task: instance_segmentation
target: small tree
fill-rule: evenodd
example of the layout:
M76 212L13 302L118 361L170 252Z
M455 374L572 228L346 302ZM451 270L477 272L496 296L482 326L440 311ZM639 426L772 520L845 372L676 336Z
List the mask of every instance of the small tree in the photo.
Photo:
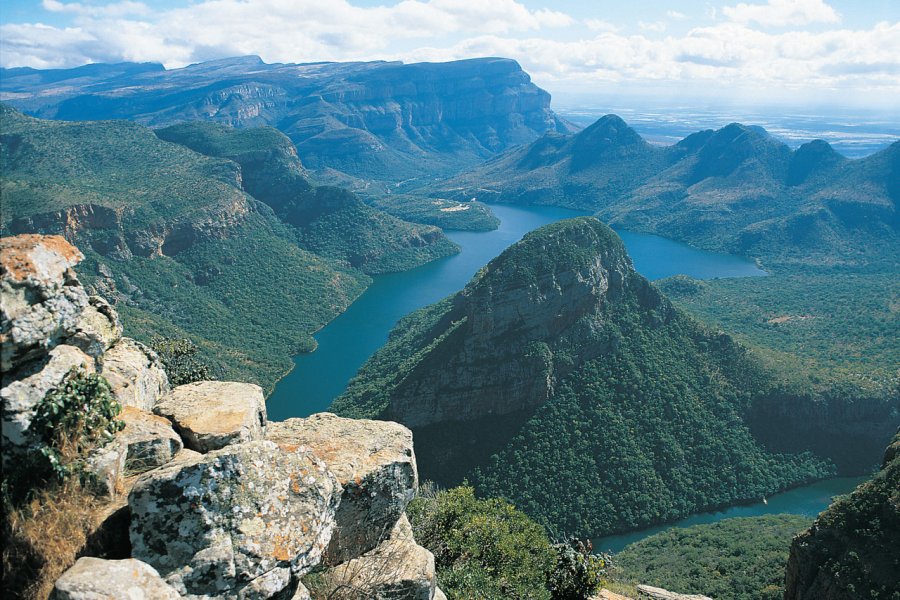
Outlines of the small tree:
M153 349L159 356L170 382L174 386L200 381L212 380L211 369L198 355L199 348L188 338L174 339L155 337L150 344Z
M568 542L554 544L553 547L556 552L556 562L555 566L548 575L547 586L550 591L552 600L585 600L598 591L602 584L609 568L610 560L608 555L593 555L591 541L582 541L572 538Z

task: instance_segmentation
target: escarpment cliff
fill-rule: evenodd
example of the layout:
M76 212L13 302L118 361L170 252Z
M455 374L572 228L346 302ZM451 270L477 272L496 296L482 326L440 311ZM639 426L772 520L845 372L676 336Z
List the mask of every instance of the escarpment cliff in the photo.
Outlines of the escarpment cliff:
M870 481L863 483L850 494L838 498L816 519L811 528L793 540L786 570L784 600L849 600L857 598L890 599L900 595L900 549L896 543L900 533L900 431L886 450L881 468Z
M394 423L350 420L327 414L269 424L260 387L248 383L200 381L171 388L154 352L123 336L116 312L99 298L89 297L71 270L83 255L59 236L24 235L4 238L0 247L0 289L2 300L3 385L2 389L3 459L5 475L28 464L38 465L52 444L44 427L48 398L88 372L107 380L121 424L82 457L96 527L83 547L75 549L77 563L52 567L71 567L55 581L52 598L69 599L136 597L159 598L330 598L337 589L352 590L353 597L427 600L444 597L436 585L433 554L415 543L404 511L416 492L418 477L410 430ZM92 411L89 398L82 398L65 410ZM9 480L19 484L38 475L36 470ZM56 415L65 423L77 415Z
M518 144L530 142L547 131L570 132L574 128L550 111L550 94L534 85L516 61L499 58L483 58L443 63L358 62L350 63L267 64L253 56L199 63L181 69L99 70L89 75L74 69L70 79L61 71L50 84L31 71L4 70L2 90L15 93L14 107L44 118L72 120L124 118L155 127L196 120L208 120L237 127L274 126L294 141L304 162L312 169L343 173L354 178L399 181L460 169Z
M413 427L422 476L447 484L467 479L486 496L502 496L557 530L593 535L642 526L743 499L752 499L831 472L829 463L808 453L778 454L767 451L751 433L746 419L756 400L772 386L773 378L747 351L724 333L710 331L681 312L633 268L620 239L609 227L589 216L548 225L529 234L482 269L461 293L404 318L331 408L340 415L394 419Z
M272 128L237 130L210 123L186 124L159 134L131 122L65 122L34 119L3 105L0 109L0 184L4 200L0 229L5 236L23 233L58 234L79 247L87 259L77 268L87 288L106 296L126 318L131 335L149 344L155 336L193 339L205 359L217 372L231 378L257 382L268 390L292 366L290 356L316 347L311 334L345 309L370 282L366 273L383 273L411 268L459 250L437 227L411 224L370 207L346 190L312 185L290 139Z

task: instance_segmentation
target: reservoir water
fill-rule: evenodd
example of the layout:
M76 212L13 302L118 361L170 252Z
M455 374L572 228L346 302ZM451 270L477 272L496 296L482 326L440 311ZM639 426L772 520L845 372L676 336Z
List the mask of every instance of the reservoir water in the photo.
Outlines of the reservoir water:
M479 269L528 232L549 223L584 213L552 207L518 207L495 205L491 208L502 222L497 230L489 232L448 232L448 236L462 248L460 253L405 272L376 276L371 286L349 308L315 335L318 345L316 351L294 357L295 367L278 385L267 401L268 418L274 421L306 416L326 410L369 356L385 343L391 329L402 316L461 290ZM618 230L638 271L651 280L683 273L699 279L766 275L755 264L739 257L702 251L662 237ZM766 504L732 507L719 512L694 515L677 523L596 540L595 548L619 550L629 543L670 527L712 522L728 517L783 512L813 516L826 507L833 495L850 492L862 479L841 478L823 481L772 496Z
M498 229L490 232L448 232L448 236L462 248L460 253L405 272L376 276L373 283L349 309L337 317L315 335L318 345L314 352L294 357L295 368L279 382L267 402L268 418L274 421L325 411L371 354L385 343L390 331L400 318L417 309L426 306L462 289L479 269L529 232L551 222L584 214L576 211L552 207L520 207L493 205L492 209L501 222ZM637 270L651 280L678 274L685 274L700 279L765 275L755 264L741 257L702 251L658 236L623 231L619 231Z
M868 475L863 477L846 477L823 480L777 494L757 503L746 505L732 506L720 511L695 514L677 522L605 537L593 540L594 550L618 552L628 545L660 532L677 527L686 528L694 525L714 523L727 518L758 516L787 513L815 517L830 504L834 496L850 493L855 487L869 479Z

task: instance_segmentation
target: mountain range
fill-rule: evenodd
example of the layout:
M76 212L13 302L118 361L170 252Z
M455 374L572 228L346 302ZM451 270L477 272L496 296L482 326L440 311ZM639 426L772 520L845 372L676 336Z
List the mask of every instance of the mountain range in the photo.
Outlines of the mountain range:
M550 108L550 94L534 85L516 61L499 58L483 58L443 63L358 62L347 63L267 64L255 55L200 63L169 71L157 64L132 64L90 65L74 69L44 71L25 68L0 69L0 98L31 116L64 120L128 119L154 128L187 121L208 120L237 127L274 126L290 137L306 165L329 181L366 187L372 180L396 183L411 179L426 179L472 165L516 145L529 142L548 131L569 132L577 129L557 116Z
M429 195L492 202L557 205L591 211L613 226L677 239L701 248L763 258L768 262L863 265L884 260L896 266L897 255L889 251L879 255L878 249L900 248L900 141L871 156L851 161L821 139L792 150L760 128L733 123L718 130L699 131L670 146L655 146L644 140L618 116L608 115L576 134L549 133L530 144L515 148L471 170L427 187Z

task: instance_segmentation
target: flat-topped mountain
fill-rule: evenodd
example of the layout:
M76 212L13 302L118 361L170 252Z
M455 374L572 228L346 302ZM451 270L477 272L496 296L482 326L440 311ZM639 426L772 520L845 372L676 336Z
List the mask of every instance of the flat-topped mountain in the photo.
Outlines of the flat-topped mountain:
M456 171L516 145L530 142L548 131L570 132L575 129L550 111L550 94L534 85L516 61L499 58L483 58L443 63L358 62L352 63L268 64L257 57L242 57L200 63L172 71L149 65L105 65L47 72L30 69L3 69L0 87L5 101L29 114L40 117L67 120L128 119L154 127L194 120L209 120L237 127L274 126L290 136L306 166L326 171L334 180L352 178L398 181Z
M615 226L662 235L708 249L759 257L769 261L861 264L897 259L891 252L871 252L871 248L900 248L900 183L900 141L873 156L848 161L822 140L811 141L794 151L759 128L734 123L720 129L697 132L670 147L651 146L616 115L607 115L579 133L567 135L548 134L531 144L510 151L470 171L427 188L433 196L501 202L556 205L594 211L598 217Z
M527 235L482 269L460 293L402 319L385 345L364 366L331 408L344 416L395 419L413 427L422 475L446 485L467 478L485 496L501 495L556 530L594 535L645 525L740 500L754 499L831 471L828 461L799 449L793 454L771 452L755 437L749 420L755 406L779 387L774 377L728 335L707 329L677 309L643 277L636 273L620 239L610 228L590 216L548 225ZM882 444L892 432L890 406L864 406L851 420L868 427L874 444ZM791 397L782 397L776 406L796 401Z

